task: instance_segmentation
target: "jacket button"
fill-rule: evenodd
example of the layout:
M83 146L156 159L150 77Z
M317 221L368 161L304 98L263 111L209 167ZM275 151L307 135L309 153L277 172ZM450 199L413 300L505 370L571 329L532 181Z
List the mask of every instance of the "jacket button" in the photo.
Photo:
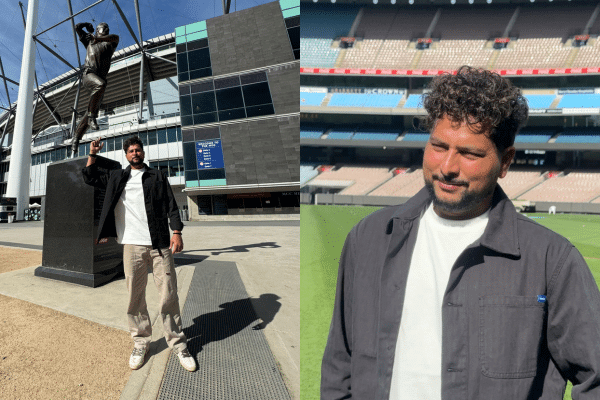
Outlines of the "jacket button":
M390 346L387 347L387 350L391 350L392 348L391 344Z

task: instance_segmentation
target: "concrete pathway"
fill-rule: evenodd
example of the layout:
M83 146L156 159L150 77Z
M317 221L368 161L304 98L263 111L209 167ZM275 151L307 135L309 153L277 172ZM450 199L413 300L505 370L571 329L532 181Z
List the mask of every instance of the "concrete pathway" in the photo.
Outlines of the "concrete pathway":
M236 263L240 276L249 296L257 298L264 294L276 294L282 307L263 331L280 370L292 399L300 399L300 379L299 274L300 270L299 249L299 216L293 216L287 220L247 221L224 221L188 222L183 231L184 251L176 256L180 302L184 306L194 270L200 260L231 261ZM0 275L0 294L24 300L98 323L127 331L126 314L126 292L123 279L118 279L99 288L90 288L33 276L34 267ZM170 353L160 339L162 335L162 328L158 318L157 304L158 296L153 281L150 276L147 291L148 308L153 322L153 347L149 359L142 369L133 372L121 398L155 400ZM0 224L0 245L38 249L43 243L43 222L20 222L12 224Z

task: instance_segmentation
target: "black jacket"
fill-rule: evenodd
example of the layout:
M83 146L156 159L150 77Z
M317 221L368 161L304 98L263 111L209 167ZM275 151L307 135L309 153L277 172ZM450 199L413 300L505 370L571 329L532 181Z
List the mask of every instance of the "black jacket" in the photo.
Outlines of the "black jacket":
M572 400L600 400L600 293L586 262L576 248L564 238L517 212L498 185L489 214L489 221L481 238L464 250L453 265L442 305L442 363L441 367L442 400L562 400L567 379L573 382ZM408 272L421 216L432 200L424 188L405 204L380 210L363 219L349 233L341 256L333 318L321 370L321 400L345 399L384 400L389 398L392 373Z
M179 211L168 180L160 171L146 166L146 170L142 176L142 184L144 196L144 200L153 249L168 248L170 244L169 222L172 230L183 230L183 224L180 218ZM105 238L117 236L115 223L114 210L130 176L131 166L124 169L116 169L105 173L98 169L96 163L82 169L85 183L106 190L105 197L99 221L98 232L98 240Z

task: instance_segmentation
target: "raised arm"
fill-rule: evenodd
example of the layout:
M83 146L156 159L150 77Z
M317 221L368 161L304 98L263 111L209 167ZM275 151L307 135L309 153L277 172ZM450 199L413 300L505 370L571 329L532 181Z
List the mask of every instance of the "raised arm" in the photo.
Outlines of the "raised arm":
M104 144L105 143L100 142L101 138L99 138L90 143L90 153L86 167L82 169L82 173L86 184L97 187L105 190L108 182L109 174L107 173L103 173L97 168L95 164L96 158L96 154L100 152Z
M75 25L75 29L79 37L79 39L84 45L86 48L93 36L94 28L92 24L88 22L82 22L84 23L79 23ZM84 31L84 28L87 28L88 33Z

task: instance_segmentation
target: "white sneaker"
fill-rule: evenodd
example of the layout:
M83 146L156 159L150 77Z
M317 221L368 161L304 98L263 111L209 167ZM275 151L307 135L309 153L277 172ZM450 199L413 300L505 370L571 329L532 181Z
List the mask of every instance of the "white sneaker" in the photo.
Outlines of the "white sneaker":
M194 358L192 357L187 348L186 348L181 351L177 353L180 363L184 369L191 372L195 371L197 368L196 362Z
M145 356L148 350L148 346L147 346L143 348L134 348L130 357L129 361L129 365L131 369L136 370L138 369L144 364Z

